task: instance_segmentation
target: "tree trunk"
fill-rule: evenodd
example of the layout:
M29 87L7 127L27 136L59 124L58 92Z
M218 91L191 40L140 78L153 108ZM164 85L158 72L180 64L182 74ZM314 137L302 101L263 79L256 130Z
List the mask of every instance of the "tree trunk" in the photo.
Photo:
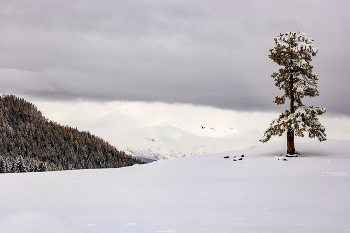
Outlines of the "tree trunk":
M294 131L290 129L289 129L287 133L287 154L292 155L296 154L295 153L294 138Z
M295 153L294 138L294 132L290 127L287 132L287 154L292 155L296 154ZM294 100L293 83L293 75L291 75L290 80L290 110L291 114L295 112L294 109Z

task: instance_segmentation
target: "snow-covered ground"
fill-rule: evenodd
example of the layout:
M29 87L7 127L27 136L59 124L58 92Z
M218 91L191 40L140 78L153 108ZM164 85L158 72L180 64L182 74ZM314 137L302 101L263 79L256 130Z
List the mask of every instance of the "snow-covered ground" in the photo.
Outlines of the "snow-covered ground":
M0 233L27 232L32 233L51 232L87 232L193 232L200 233L213 232L217 233L246 232L345 232L350 231L350 141L330 141L325 142L297 143L296 149L304 153L301 157L283 159L278 156L285 151L285 144L265 144L261 146L237 151L214 154L201 155L158 161L148 164L116 169L105 169L15 174L0 174ZM233 161L233 155L245 157L240 161Z

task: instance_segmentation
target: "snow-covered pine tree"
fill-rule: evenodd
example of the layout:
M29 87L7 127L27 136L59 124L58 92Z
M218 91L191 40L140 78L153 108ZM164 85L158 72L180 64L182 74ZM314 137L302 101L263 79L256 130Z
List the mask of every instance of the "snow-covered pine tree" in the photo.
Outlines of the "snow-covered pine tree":
M313 40L306 37L306 33L296 32L287 32L275 38L275 47L270 50L269 58L283 67L271 75L275 82L275 86L284 91L283 96L276 96L274 101L277 105L284 104L286 98L290 98L290 108L282 113L279 118L272 121L269 128L264 132L264 137L259 141L266 142L274 135L281 136L287 130L287 154L295 155L294 134L304 138L304 131L307 131L310 138L317 137L320 142L326 140L325 128L319 122L317 116L325 113L327 109L310 106L305 106L302 102L302 98L306 96L313 97L318 96L319 92L317 86L318 75L312 73L313 66L309 65L313 56L317 55L318 49L314 48Z
M46 164L43 162L39 162L38 168L38 172L43 172L47 170Z
M15 162L17 167L19 171L19 172L23 173L21 172L27 172L27 167L26 169L25 163L22 156L20 156L16 158Z
M6 173L6 163L2 156L0 154L0 173Z
M11 157L7 157L6 160L6 172L9 173L13 173L13 163Z

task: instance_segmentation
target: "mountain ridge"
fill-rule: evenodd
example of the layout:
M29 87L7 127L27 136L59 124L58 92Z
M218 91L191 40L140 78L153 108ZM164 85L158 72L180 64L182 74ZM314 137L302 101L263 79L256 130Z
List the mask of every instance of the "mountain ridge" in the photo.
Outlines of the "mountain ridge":
M67 126L62 126L56 122L50 121L44 117L35 105L13 95L1 95L0 100L0 173L24 172L68 170L76 169L105 168L129 166L138 163L142 163L141 161L119 150L101 138L90 133Z
M102 120L90 127L91 131L98 135L104 135L105 138L113 144L137 157L141 157L153 160L166 159L194 155L214 153L246 148L257 144L262 135L258 131L253 130L243 133L232 133L226 137L218 138L195 135L180 127L173 121L166 121L158 124L141 127L135 126L136 127L128 126L123 129L117 127L113 127L113 122L111 122ZM125 114L122 118L125 119ZM98 127L102 126L106 127Z

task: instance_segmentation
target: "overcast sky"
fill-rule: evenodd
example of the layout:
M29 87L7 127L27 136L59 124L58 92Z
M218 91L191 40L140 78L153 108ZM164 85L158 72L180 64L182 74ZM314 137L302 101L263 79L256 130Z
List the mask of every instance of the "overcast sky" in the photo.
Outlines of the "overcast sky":
M350 26L350 1L296 0L292 1L270 0L245 1L219 0L212 1L202 0L110 0L89 1L79 0L0 0L0 93L23 95L42 100L70 100L84 99L90 101L158 101L168 103L189 103L242 111L284 111L271 101L281 92L274 85L271 74L279 69L278 65L268 58L269 50L274 47L274 37L287 31L301 31L314 40L315 47L319 49L319 53L313 59L314 72L319 74L319 86L320 96L307 101L307 103L326 108L329 114L350 115L350 106L348 93L350 66Z

